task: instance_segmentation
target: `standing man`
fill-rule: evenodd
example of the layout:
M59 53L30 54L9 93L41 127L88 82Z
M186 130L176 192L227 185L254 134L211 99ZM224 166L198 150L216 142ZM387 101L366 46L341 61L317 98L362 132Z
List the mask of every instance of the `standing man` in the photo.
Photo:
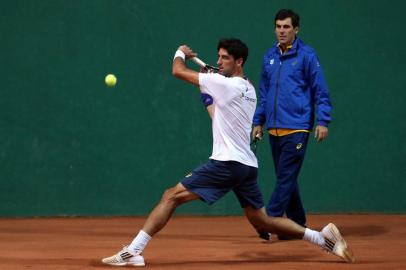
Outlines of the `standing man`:
M317 142L321 142L328 136L328 125L331 120L331 111L332 107L330 102L329 93L319 61L315 51L296 36L299 30L299 15L292 10L282 9L276 14L274 22L277 42L264 56L259 90L260 96L260 103L256 111L253 122L253 137L262 138L264 128L269 134L269 138L277 179L275 187L266 209L268 215L276 217L286 216L302 226L306 226L306 218L299 191L298 177L304 158L310 132L313 128L314 122L314 114L316 114L316 126L314 136ZM270 239L267 232L259 232L261 238ZM279 239L284 240L290 239L284 235L278 234Z
M209 94L213 99L214 112L212 120L213 140L213 150L212 155L206 164L196 169L173 187L165 191L160 201L152 211L140 231L130 244L114 255L103 259L104 264L116 266L145 266L142 253L152 236L159 232L167 223L178 206L184 203L199 199L211 205L232 190L239 201L249 221L254 227L264 231L279 233L298 239L303 239L323 248L348 262L353 262L354 258L335 225L330 223L319 232L303 227L286 218L279 218L269 217L265 214L262 196L257 183L257 160L250 148L250 135L256 104L256 98L255 89L244 76L243 66L248 56L248 48L243 42L237 39L223 39L218 42L218 60L219 74L210 74L198 73L186 67L185 60L197 55L190 48L185 45L179 47L175 55L172 72L175 77L200 87L201 92Z

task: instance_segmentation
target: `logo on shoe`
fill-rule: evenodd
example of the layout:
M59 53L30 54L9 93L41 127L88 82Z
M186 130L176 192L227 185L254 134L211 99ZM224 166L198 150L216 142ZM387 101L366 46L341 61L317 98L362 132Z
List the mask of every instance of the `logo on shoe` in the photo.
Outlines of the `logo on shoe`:
M189 177L192 176L192 172L188 173L185 177Z

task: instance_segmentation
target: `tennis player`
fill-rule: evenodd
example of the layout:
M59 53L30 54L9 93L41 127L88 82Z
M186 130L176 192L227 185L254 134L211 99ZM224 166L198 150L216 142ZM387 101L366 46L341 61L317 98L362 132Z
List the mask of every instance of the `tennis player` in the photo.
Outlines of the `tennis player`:
M257 100L255 89L244 75L243 66L248 56L248 48L240 39L221 39L218 44L218 61L219 73L198 73L186 67L185 60L197 55L187 46L181 45L175 53L172 70L174 76L189 83L199 86L201 92L210 95L213 99L214 112L212 120L213 144L212 154L207 163L195 169L178 184L164 192L161 200L151 212L142 228L132 242L113 256L102 259L103 264L118 266L144 266L145 262L142 253L150 239L165 226L175 210L180 204L199 199L210 205L214 203L230 191L234 192L249 221L255 228L272 233L287 235L293 238L306 240L326 250L348 262L353 262L355 258L335 225L331 223L325 226L320 232L305 228L286 218L270 217L265 214L263 198L257 183L257 160L250 148L250 133Z

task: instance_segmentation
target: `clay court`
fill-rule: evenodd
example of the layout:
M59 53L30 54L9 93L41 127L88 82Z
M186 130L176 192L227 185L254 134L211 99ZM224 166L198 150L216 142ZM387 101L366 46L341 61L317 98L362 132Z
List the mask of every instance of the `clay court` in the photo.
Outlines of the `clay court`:
M278 241L275 236L270 243L258 239L244 217L193 217L177 216L169 222L168 226L151 241L144 253L147 265L145 269L269 269L327 269L406 269L406 216L402 215L310 215L308 224L315 229L319 229L331 220L338 225L356 256L356 264L347 264L304 241ZM121 218L54 218L0 219L0 270L29 269L34 270L117 269L117 267L105 266L98 262L103 257L112 255L131 240L144 221L145 217L125 217Z

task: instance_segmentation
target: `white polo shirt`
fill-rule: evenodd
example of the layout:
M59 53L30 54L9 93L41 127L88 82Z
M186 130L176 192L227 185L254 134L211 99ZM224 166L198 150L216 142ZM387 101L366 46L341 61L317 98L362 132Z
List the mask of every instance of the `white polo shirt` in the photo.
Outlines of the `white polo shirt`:
M246 165L254 167L258 167L257 159L250 147L250 135L252 126L252 122L255 111L257 101L255 89L249 81L240 77L226 77L219 74L207 73L199 73L199 83L201 92L211 95L213 99L214 113L212 122L213 142L213 149L210 159L222 161L237 161Z

